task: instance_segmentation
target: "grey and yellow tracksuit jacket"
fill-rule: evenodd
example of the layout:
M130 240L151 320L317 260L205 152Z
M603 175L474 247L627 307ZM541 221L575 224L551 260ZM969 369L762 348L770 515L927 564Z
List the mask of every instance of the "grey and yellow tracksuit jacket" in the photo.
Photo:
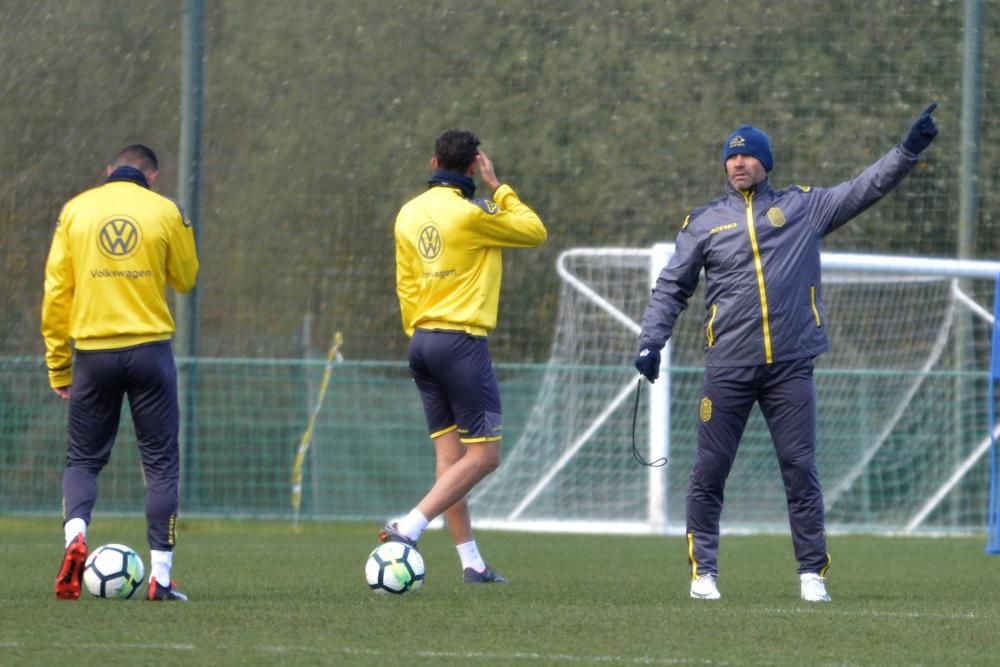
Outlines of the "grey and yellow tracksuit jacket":
M693 577L717 574L720 525L725 485L753 404L759 404L771 433L786 492L793 545L800 573L816 572L824 577L831 561L826 549L823 500L815 458L816 424L812 358L828 349L820 279L820 247L822 238L885 196L915 165L918 157L897 146L853 179L830 188L793 187L775 192L766 180L746 193L729 187L725 195L690 213L677 237L674 254L659 275L641 324L640 347L663 347L704 271L706 283L705 342L705 374L699 406L696 453L687 491L688 558Z
M674 254L659 275L641 322L640 347L661 348L669 338L676 321L696 287L703 269L706 281L705 362L708 367L752 366L815 356L828 349L820 282L820 247L822 238L849 221L886 195L908 174L919 158L897 146L853 179L827 189L795 186L777 192L765 181L746 194L727 185L726 194L689 214L677 236Z

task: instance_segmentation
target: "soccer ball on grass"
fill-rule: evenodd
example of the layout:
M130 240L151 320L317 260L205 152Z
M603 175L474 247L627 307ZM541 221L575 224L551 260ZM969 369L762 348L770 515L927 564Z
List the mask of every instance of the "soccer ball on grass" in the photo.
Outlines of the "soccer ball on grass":
M422 557L414 547L398 542L386 542L375 548L368 557L365 567L365 574L368 585L374 592L382 594L402 594L418 590L424 584L425 569Z
M99 547L90 553L86 561L83 577L83 582L89 592L96 597L127 599L131 597L143 582L144 574L143 562L135 551L129 547L121 544L107 544Z

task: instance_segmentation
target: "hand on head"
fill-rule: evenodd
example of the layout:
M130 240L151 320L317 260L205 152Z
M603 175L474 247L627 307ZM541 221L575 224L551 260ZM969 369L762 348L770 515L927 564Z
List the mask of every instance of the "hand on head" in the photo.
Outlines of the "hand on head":
M499 181L495 173L495 169L493 164L489 157L480 149L476 158L476 163L481 179L493 192L499 187Z

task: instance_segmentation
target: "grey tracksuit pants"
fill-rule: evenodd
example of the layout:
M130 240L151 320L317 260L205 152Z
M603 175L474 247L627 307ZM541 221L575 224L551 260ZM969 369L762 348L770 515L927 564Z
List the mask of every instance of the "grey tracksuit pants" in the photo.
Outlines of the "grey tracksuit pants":
M816 572L824 575L829 565L825 534L823 498L815 460L816 432L816 404L812 358L805 358L751 367L706 367L699 407L696 456L689 482L687 497L688 556L693 576L718 573L719 532L725 485L753 404L759 404L771 434L785 487L792 538L799 573Z

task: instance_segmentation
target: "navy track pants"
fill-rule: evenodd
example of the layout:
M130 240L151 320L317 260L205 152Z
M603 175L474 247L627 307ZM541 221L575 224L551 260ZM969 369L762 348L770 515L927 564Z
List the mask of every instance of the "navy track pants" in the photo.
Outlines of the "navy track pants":
M688 556L693 575L718 574L719 533L725 485L753 405L759 404L772 438L785 488L792 539L799 572L817 572L825 575L830 562L826 547L823 499L815 458L816 436L816 403L812 358L805 358L753 367L706 367L699 407L696 458L690 477L687 495Z
M69 407L67 460L63 478L64 519L81 518L89 524L97 496L97 476L109 461L119 426L123 400L127 396L138 442L146 488L145 506L148 544L153 549L170 551L174 547L176 514L178 509L179 453L179 413L176 372L170 341L162 341L124 349L101 351L76 351L74 363L74 376Z

